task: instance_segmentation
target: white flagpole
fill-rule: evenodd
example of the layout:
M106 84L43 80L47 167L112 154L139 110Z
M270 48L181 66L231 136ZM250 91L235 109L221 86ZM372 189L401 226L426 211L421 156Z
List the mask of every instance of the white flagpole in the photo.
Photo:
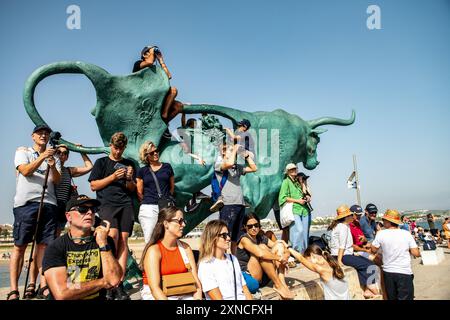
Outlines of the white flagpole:
M353 155L354 170L355 174L356 187L357 197L357 202L360 207L361 205L360 193L359 186L359 177L357 169L356 159L356 155Z

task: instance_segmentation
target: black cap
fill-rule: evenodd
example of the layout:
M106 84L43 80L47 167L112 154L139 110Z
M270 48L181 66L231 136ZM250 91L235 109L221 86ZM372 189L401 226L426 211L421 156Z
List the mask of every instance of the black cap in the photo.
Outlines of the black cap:
M76 197L74 197L69 200L66 205L66 212L69 212L71 208L85 204L89 203L93 205L94 206L100 206L100 204L101 204L99 200L90 198L88 196L84 195L79 195Z
M245 126L248 130L251 126L251 124L249 120L245 119L244 119L237 123L240 126Z
M370 203L366 206L365 211L366 209L368 213L377 213L378 211L377 207L374 204Z
M306 180L307 179L310 177L308 176L304 173L303 172L299 172L298 174L297 172L297 177L301 177Z
M354 213L359 214L363 213L363 211L361 207L358 205L356 204L350 207L350 211Z
M46 124L43 124L35 126L34 130L33 128L33 133L34 133L40 130L45 130L49 132L50 133L52 132L51 128L47 125Z

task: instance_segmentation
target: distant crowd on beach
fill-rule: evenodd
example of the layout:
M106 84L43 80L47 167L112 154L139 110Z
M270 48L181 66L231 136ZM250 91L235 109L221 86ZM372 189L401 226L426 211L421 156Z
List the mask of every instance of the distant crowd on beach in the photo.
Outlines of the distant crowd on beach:
M382 222L377 222L378 207L370 202L364 210L358 205L339 205L335 218L328 228L330 237L310 237L312 193L308 185L308 176L291 163L286 165L274 215L282 233L280 240L271 232L262 230L260 219L245 200L239 178L258 172L251 136L248 131L252 123L247 119L240 119L235 130L225 129L229 138L219 145L211 181L212 197L199 192L194 194L185 208L176 208L174 172L170 163L160 161L158 145L149 140L139 147L140 168L132 161L123 157L129 138L121 131L110 136L109 155L92 162L86 154L80 153L84 164L78 167L65 167L70 151L67 145L48 145L52 131L46 124L36 126L31 133L32 147L20 147L16 150L14 164L17 173L13 230L14 246L10 260L10 289L7 300L34 299L79 300L84 299L129 300L130 296L124 285L129 259L128 240L133 231L135 209L139 210L138 219L143 231L146 245L141 257L139 268L142 278L140 293L142 300L251 300L261 296L261 288L271 283L281 299L295 299L295 293L286 283L286 271L299 263L319 275L325 300L347 300L351 297L344 266L355 268L364 298L371 299L381 295L390 300L413 300L414 288L411 256L420 257L419 244L433 241L439 244L450 238L448 218L443 225L443 237L429 218L430 230L423 230L394 210L388 209L382 216ZM211 203L210 212L219 212L219 219L208 222L202 231L200 250L193 250L182 238L189 214L206 201ZM150 45L142 50L140 60L135 63L134 73L153 64L156 58L170 77L158 48ZM164 103L162 118L168 121L183 111L182 104L175 100L177 90L172 87ZM19 277L24 265L26 248L31 243L36 243L29 269L24 294L19 294ZM96 199L79 194L73 179L88 174L91 189L96 192ZM186 144L182 150L203 167L206 162ZM197 126L195 118L186 120L183 113L181 129ZM135 208L135 197L139 203L139 208Z

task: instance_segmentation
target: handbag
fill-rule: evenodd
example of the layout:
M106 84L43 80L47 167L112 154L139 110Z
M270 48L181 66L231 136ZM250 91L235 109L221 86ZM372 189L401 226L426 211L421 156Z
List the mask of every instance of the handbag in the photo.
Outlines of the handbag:
M288 227L292 222L296 221L295 220L293 212L293 202L288 202L286 201L280 209L280 221L282 228ZM290 187L288 184L289 191L289 195L291 195L290 191Z
M182 295L195 293L197 290L196 281L192 273L190 264L185 251L181 244L179 240L177 240L177 244L185 265L188 270L187 272L162 276L162 289L163 293L167 296Z
M175 206L175 202L172 196L163 196L160 188L158 179L156 176L156 175L150 165L149 166L149 170L152 175L155 182L156 187L158 195L158 206L160 210L164 208L169 208L167 207Z

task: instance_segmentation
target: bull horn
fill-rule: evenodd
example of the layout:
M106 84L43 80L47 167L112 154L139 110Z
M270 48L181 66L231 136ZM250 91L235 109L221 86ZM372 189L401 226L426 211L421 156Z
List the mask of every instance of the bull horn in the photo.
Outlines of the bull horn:
M325 125L332 125L347 126L353 124L355 120L355 112L356 111L352 110L352 114L350 119L347 120L343 119L336 118L330 117L324 117L317 119L308 121L308 123L312 129Z
M45 122L37 110L34 101L34 97L35 89L39 82L45 78L56 74L67 73L84 74L93 84L96 90L97 96L100 94L99 88L105 85L109 80L110 76L106 71L92 64L76 61L63 61L45 65L37 69L30 75L25 84L23 95L23 100L26 112L35 125L46 124ZM71 151L94 154L107 152L107 148L103 147L80 147L70 142L63 139L58 139L57 144L66 144Z

